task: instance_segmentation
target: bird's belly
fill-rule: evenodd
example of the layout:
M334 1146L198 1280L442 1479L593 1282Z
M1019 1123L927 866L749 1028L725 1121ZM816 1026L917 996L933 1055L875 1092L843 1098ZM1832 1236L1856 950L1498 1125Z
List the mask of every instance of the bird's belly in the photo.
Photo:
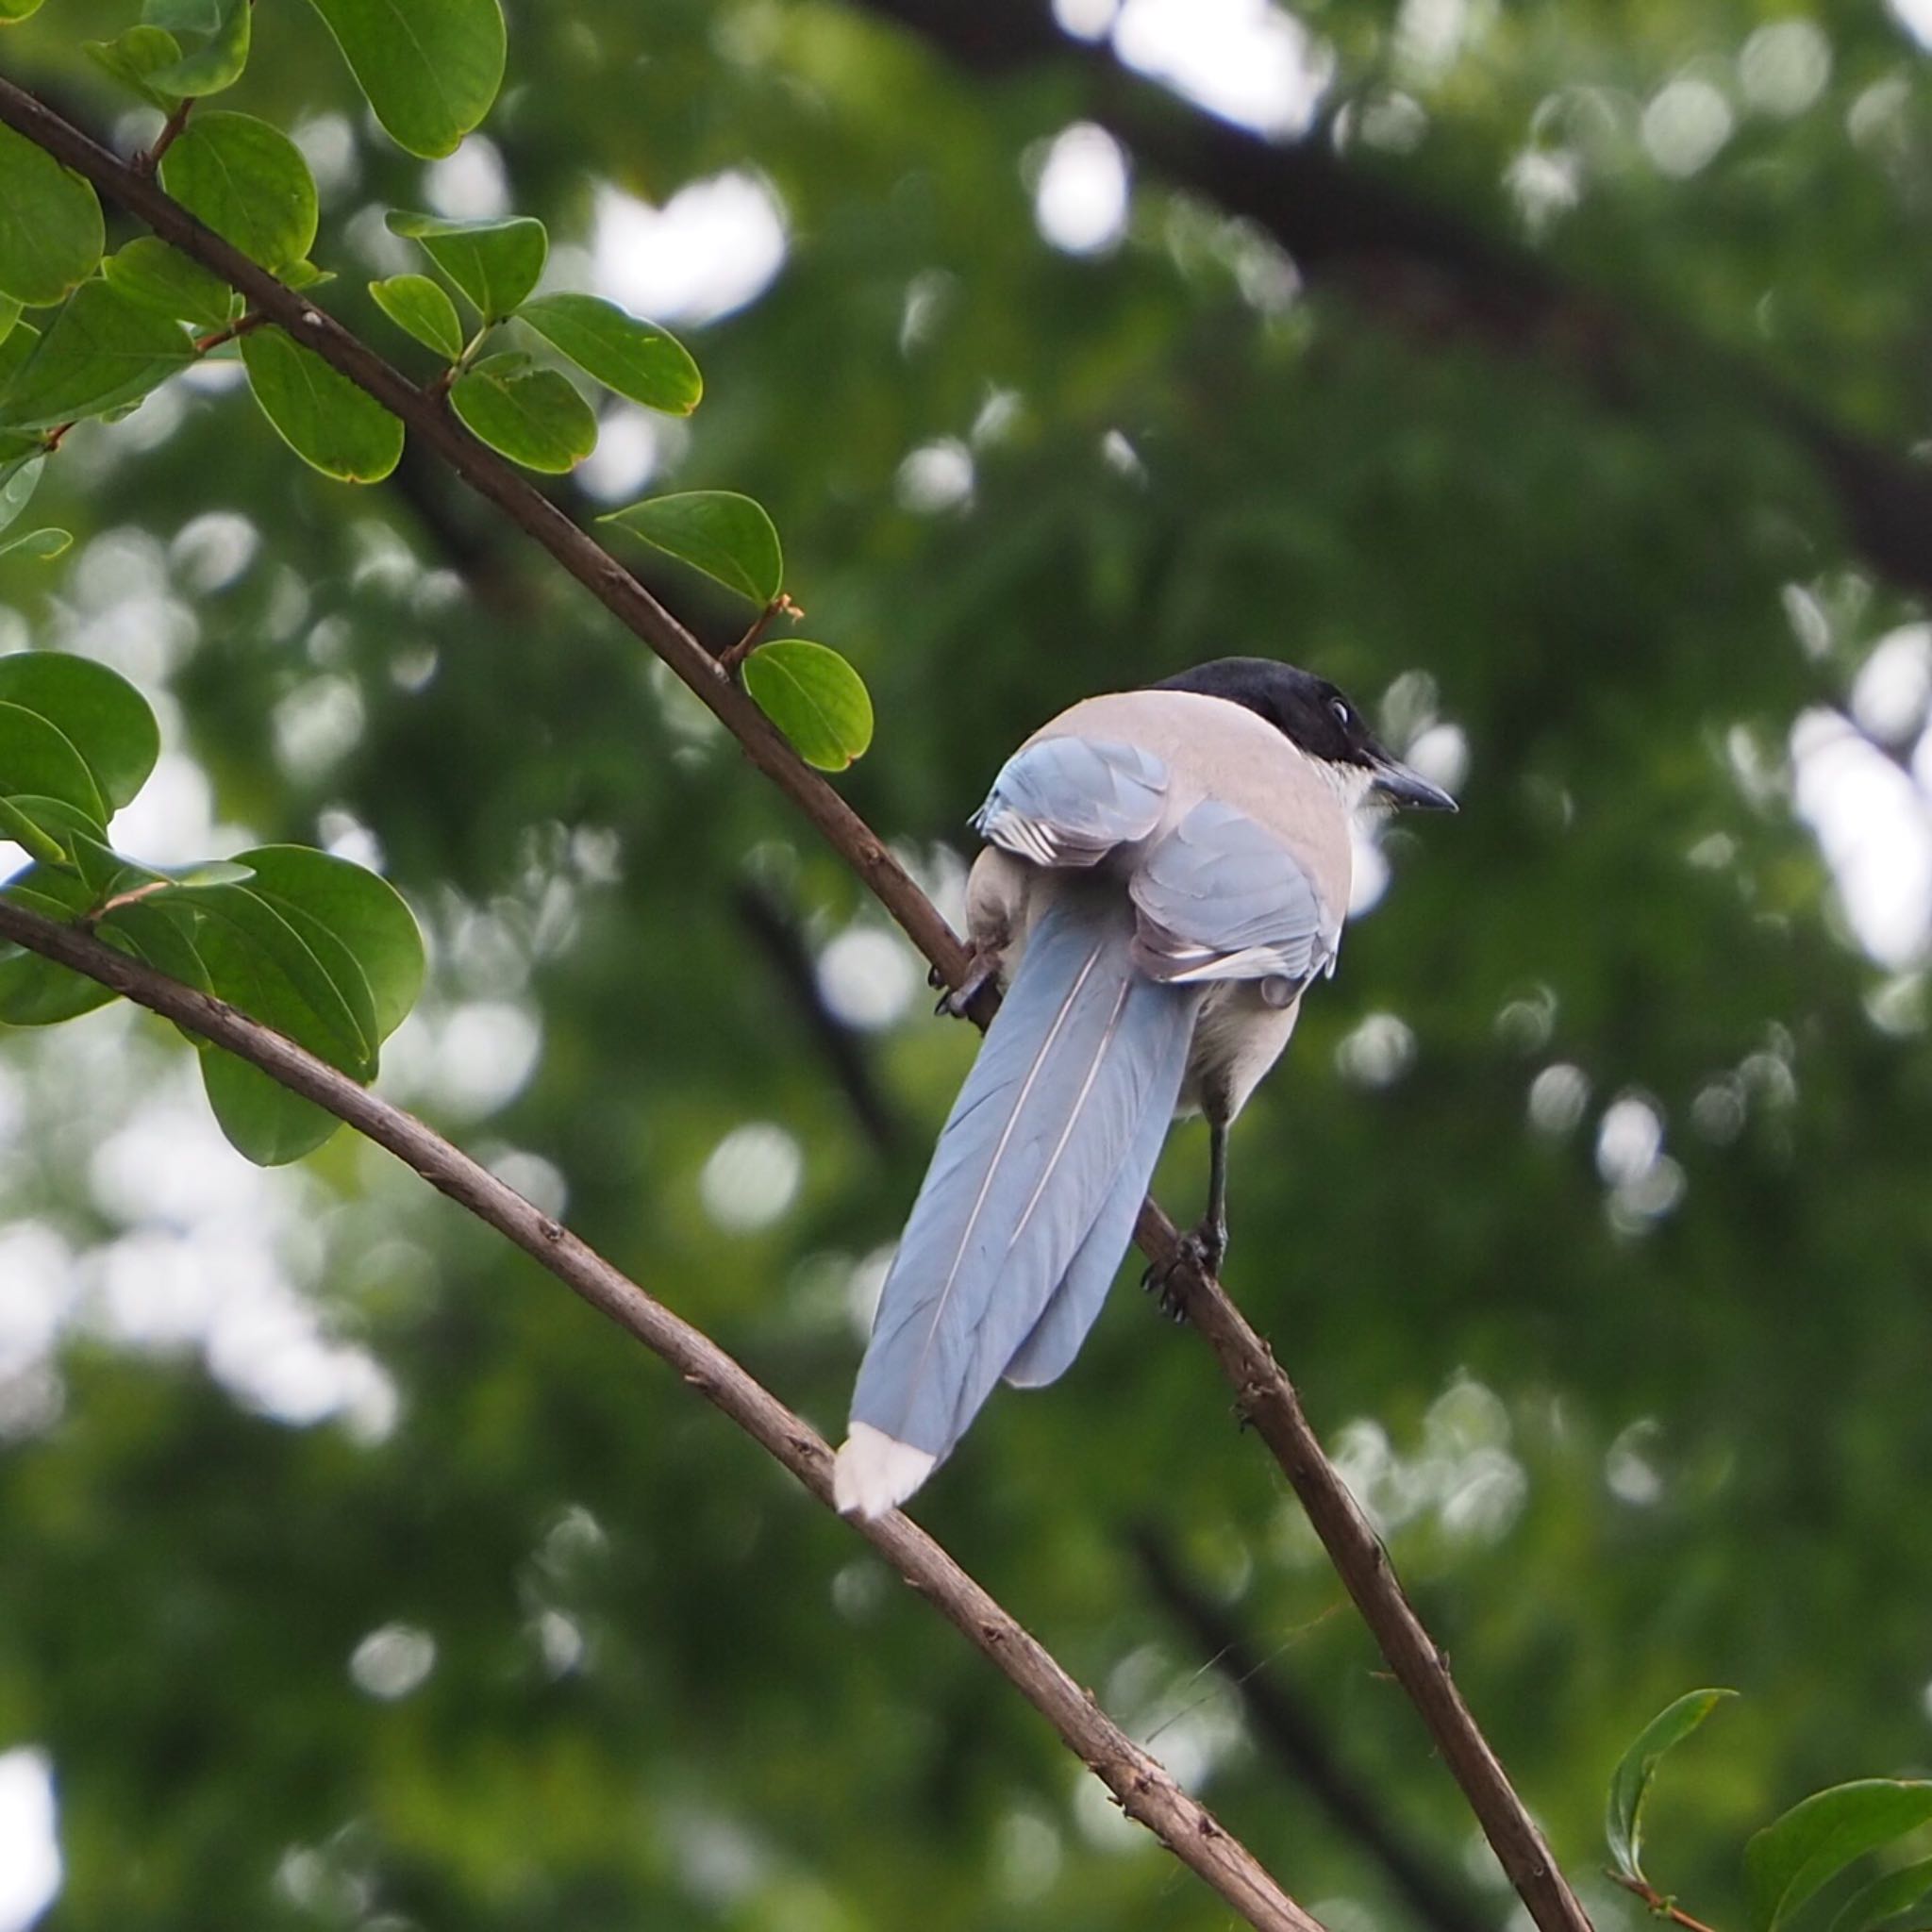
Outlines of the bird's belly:
M1280 982L1231 981L1213 986L1205 999L1192 1037L1188 1066L1176 1108L1177 1116L1204 1112L1213 1121L1229 1122L1241 1111L1254 1089L1286 1048L1299 1015L1299 988L1283 1003L1279 1002Z

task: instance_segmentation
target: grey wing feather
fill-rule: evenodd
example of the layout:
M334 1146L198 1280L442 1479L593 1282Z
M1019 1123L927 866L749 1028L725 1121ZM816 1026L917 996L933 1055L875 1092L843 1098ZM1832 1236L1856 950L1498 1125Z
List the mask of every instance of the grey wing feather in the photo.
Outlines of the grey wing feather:
M1024 748L1006 763L973 823L991 842L1043 867L1091 867L1117 847L1147 838L1158 821L1168 785L1168 769L1159 758L1130 744L1067 737L1040 741Z
M1139 916L1135 960L1150 976L1174 984L1282 977L1299 985L1331 963L1339 941L1340 917L1323 902L1306 870L1278 840L1237 808L1212 798L1194 807L1171 832L1145 854L1128 884Z

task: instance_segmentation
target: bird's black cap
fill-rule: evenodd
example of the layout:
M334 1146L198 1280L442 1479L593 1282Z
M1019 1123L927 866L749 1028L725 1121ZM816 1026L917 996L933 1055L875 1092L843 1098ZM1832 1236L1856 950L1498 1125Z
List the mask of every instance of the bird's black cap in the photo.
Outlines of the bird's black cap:
M1424 808L1455 810L1457 805L1447 792L1399 762L1374 738L1358 709L1333 682L1279 660L1250 657L1215 659L1160 681L1152 689L1191 691L1239 704L1263 717L1307 755L1331 763L1363 768L1373 774L1370 791L1390 803Z

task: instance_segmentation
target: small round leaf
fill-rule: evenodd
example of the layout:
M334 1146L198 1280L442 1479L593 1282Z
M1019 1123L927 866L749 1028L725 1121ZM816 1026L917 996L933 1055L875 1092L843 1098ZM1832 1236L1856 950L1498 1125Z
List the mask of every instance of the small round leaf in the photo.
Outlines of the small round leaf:
M762 645L749 655L741 668L745 689L808 763L828 772L845 769L867 750L874 733L874 714L869 693L860 676L841 654L820 643L790 638Z
M119 674L92 659L55 651L29 651L0 657L0 699L36 713L58 728L87 765L100 796L114 810L133 801L153 769L160 748L156 717L142 693Z
M101 208L92 187L14 129L0 125L0 292L32 308L58 302L93 271L105 245Z
M104 280L84 281L50 324L0 395L0 429L22 430L50 427L77 418L102 414L136 401L195 358L192 341L173 320L126 299ZM26 330L17 327L4 347L8 350Z
M404 439L403 424L313 352L298 344L278 328L268 325L241 338L242 355L256 399L278 433L306 462L339 481L375 483L390 475L400 457Z
M234 312L234 296L226 284L156 237L136 237L104 261L102 270L111 287L130 301L172 318L211 330L225 326Z
M313 179L298 147L276 127L251 115L224 111L196 114L164 155L160 164L161 183L168 192L246 256L272 271L305 258L316 237L319 207Z
M488 321L501 320L525 302L535 287L547 258L547 233L541 223L527 217L471 222L452 221L420 213L394 210L386 219L391 232L415 241Z
M1754 1932L1771 1932L1855 1859L1932 1822L1932 1781L1866 1779L1833 1787L1807 1797L1747 1841L1744 1861L1747 1920Z
M498 0L310 0L331 31L383 128L407 151L424 159L448 156L489 111L501 82L505 57L505 28Z
M462 329L453 301L440 284L424 275L405 274L370 283L370 293L388 317L410 336L452 362L461 355L464 344Z
M690 414L702 396L702 378L695 360L675 338L654 324L635 318L613 303L585 293L558 293L529 300L516 315L596 381L627 399L666 413Z
M598 520L617 525L661 550L678 558L763 607L776 597L783 581L782 553L776 530L763 508L749 497L727 491L691 491L642 500Z
M591 453L596 442L596 418L572 383L558 371L526 368L527 358L517 355L487 358L451 386L450 401L459 418L480 440L519 464L549 475L567 472Z

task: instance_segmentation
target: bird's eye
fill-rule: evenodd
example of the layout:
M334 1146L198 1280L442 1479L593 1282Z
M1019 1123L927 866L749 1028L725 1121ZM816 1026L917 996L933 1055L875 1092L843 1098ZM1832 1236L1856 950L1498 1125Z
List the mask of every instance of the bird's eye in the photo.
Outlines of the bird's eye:
M1351 727L1354 721L1350 707L1344 700L1338 698L1331 701L1330 708L1337 721L1345 730Z

